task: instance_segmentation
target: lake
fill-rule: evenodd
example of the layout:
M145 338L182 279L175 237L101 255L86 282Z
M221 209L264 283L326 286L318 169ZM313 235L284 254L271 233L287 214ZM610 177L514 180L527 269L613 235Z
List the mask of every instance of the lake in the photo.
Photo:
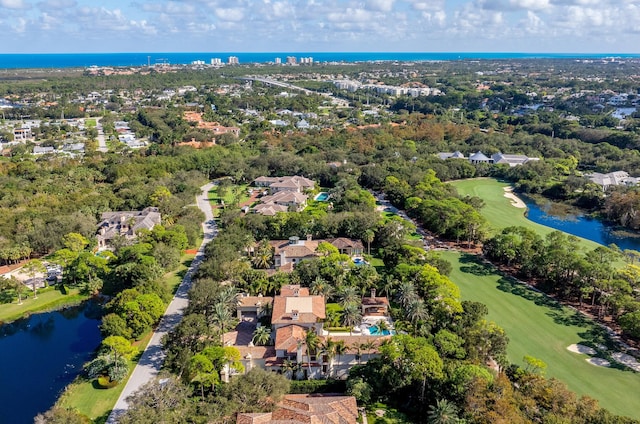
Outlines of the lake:
M560 216L552 214L549 207L550 203L543 205L539 205L531 199L525 196L520 197L526 204L528 209L526 215L529 220L576 236L591 240L604 245L608 245L614 243L622 250L630 249L640 251L640 234L634 237L635 233L629 231L627 234L621 234L623 233L597 219L591 218L580 213L574 214L567 214Z
M93 302L87 302L82 305L68 308L59 311L37 314L0 327L0 424L12 424L33 423L33 419L38 413L46 411L55 403L61 392L82 370L82 365L91 359L95 350L100 345L99 316L100 308Z

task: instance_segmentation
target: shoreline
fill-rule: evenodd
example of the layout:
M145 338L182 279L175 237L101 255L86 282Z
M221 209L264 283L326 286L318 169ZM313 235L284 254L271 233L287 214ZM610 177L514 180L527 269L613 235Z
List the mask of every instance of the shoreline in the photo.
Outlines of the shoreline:
M36 305L32 308L26 307L22 311L10 314L6 319L0 319L0 327L11 324L21 319L28 318L33 315L57 311L62 310L68 307L78 306L80 304L93 298L91 295L83 295L78 292L62 296L71 296L68 298L60 297L42 305ZM33 298L23 299L23 302L28 301L33 301ZM0 304L0 309L3 307ZM20 306L25 306L24 304Z
M515 194L513 192L513 187L509 186L505 187L504 188L504 197L509 198L507 199L511 200L511 205L517 208L526 209L527 207L525 203Z

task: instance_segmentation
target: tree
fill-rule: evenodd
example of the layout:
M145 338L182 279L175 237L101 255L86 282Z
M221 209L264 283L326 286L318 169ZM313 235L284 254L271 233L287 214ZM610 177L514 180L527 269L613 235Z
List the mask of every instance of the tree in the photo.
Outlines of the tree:
M343 325L349 327L350 336L352 332L353 327L361 322L362 318L362 314L359 305L352 303L348 303L344 308L342 315L342 319Z
M409 304L407 309L405 310L406 318L412 323L413 327L413 334L416 335L417 333L418 324L423 321L427 320L429 316L424 300L420 298L414 298Z
M320 340L314 328L308 328L305 333L305 338L304 343L306 347L308 368L308 375L312 374L311 373L311 355L317 354L318 349L320 346Z
M235 318L231 312L224 303L216 303L213 307L212 312L210 316L210 322L217 330L220 336L223 342L224 335L227 329L231 328L235 322Z
M429 411L427 417L427 422L430 424L455 424L459 423L459 419L457 415L457 409L455 404L444 399L436 400L436 404L429 407Z
M526 365L526 371L531 373L543 375L548 365L543 361L530 355L526 355L522 358Z
M129 340L132 336L132 330L129 328L127 326L126 320L117 314L111 313L103 316L102 321L100 328L101 332L104 337L113 336L121 336Z
M360 299L360 295L359 295L356 287L352 286L343 286L338 289L338 293L339 303L343 308L350 304L355 304L359 303Z
M381 356L382 361L391 364L394 368L402 377L405 384L410 384L415 381L420 383L421 388L420 393L420 398L424 400L427 378L438 382L444 377L443 366L443 362L435 349L425 338L406 335L397 335L387 343L382 344L380 348Z
M163 376L147 383L132 395L127 398L128 407L124 414L119 417L118 422L122 424L142 424L165 423L177 424L187 422L187 418L190 404L189 395L190 390L185 386L175 377L170 377Z
M210 388L219 383L220 379L218 373L215 369L213 364L207 356L203 354L195 354L190 361L188 370L189 374L188 381L200 388L201 398L204 399L204 392L205 388Z
M333 367L333 359L336 355L336 348L337 344L334 340L329 337L327 337L324 342L320 346L320 351L326 358L327 365L326 372L326 376L331 376Z
M370 251L371 243L374 240L375 234L371 229L369 229L365 231L365 232L363 240L367 243L367 254L371 256L371 249Z
M267 269L271 267L273 260L273 248L266 239L259 242L252 259L252 263L255 268L262 269Z
M631 336L636 338L640 337L640 310L635 312L630 312L623 315L619 318L619 323L623 331Z
M269 327L264 326L260 326L255 329L253 333L252 342L256 345L266 345L270 342L271 338L271 331Z
M89 244L89 240L82 235L78 233L67 233L63 238L63 243L64 247L72 252L78 253L84 250Z
M74 410L62 408L54 405L53 407L44 413L38 414L34 419L34 424L88 424L92 421L87 417Z

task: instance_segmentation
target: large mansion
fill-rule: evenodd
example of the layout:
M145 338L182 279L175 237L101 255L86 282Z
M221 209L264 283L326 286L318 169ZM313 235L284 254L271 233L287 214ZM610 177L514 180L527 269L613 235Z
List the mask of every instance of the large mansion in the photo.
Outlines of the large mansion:
M141 229L150 230L156 225L161 224L161 215L157 207L148 207L140 211L103 212L97 233L98 249L101 250L108 249L113 239L117 237L123 237L128 240L132 240L136 238L136 233Z
M254 186L260 188L265 188L266 192L264 196L260 198L260 203L250 210L254 213L272 216L279 212L296 211L300 211L306 207L308 198L306 192L314 189L316 182L301 176L270 177L263 176L256 178L253 182Z
M239 295L238 300L238 316L240 323L234 331L225 334L224 339L225 345L235 347L241 352L242 361L246 371L258 366L270 371L284 371L283 367L286 363L299 365L298 372L304 374L306 378L318 378L330 374L340 378L346 377L350 368L359 363L364 362L377 353L377 346L384 340L389 338L391 333L377 334L372 330L379 321L385 321L391 329L392 323L387 314L389 304L386 297L376 297L374 291L362 301L363 322L349 332L333 333L323 328L326 315L324 296L310 294L309 289L298 285L283 286L279 295L274 297L250 296ZM271 333L272 345L264 346L257 346L252 343L252 335L257 325L257 319L262 313L265 304L272 304ZM330 340L345 344L346 350L339 358L330 356L325 353L311 350L306 347L307 333L311 331L316 335L320 343ZM362 345L369 343L370 350L362 351Z
M361 241L342 237L329 239L319 239L313 240L310 234L305 240L298 237L291 237L287 240L271 240L269 243L273 250L273 269L286 272L292 271L293 267L303 260L322 256L317 250L320 243L325 242L330 244L338 249L339 253L347 255L354 258L359 257L363 254L364 247ZM253 256L255 247L251 247L248 253Z

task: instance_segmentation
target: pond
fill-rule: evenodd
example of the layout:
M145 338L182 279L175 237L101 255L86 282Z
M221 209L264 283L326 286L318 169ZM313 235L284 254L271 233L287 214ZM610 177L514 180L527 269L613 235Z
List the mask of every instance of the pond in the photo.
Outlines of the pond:
M24 319L0 326L0 400L0 424L12 424L33 423L33 419L38 413L46 411L55 403L61 392L82 370L82 365L91 359L95 350L100 344L99 318L100 309L96 303L87 302L82 305L68 308L60 311L36 314Z
M549 202L543 205L537 204L534 200L524 196L520 196L526 204L528 209L526 215L529 220L570 234L594 241L604 245L608 245L614 243L622 250L630 249L640 251L640 234L629 231L617 231L617 229L604 223L597 219L592 218L580 213L567 213L560 215L552 213L552 203Z

